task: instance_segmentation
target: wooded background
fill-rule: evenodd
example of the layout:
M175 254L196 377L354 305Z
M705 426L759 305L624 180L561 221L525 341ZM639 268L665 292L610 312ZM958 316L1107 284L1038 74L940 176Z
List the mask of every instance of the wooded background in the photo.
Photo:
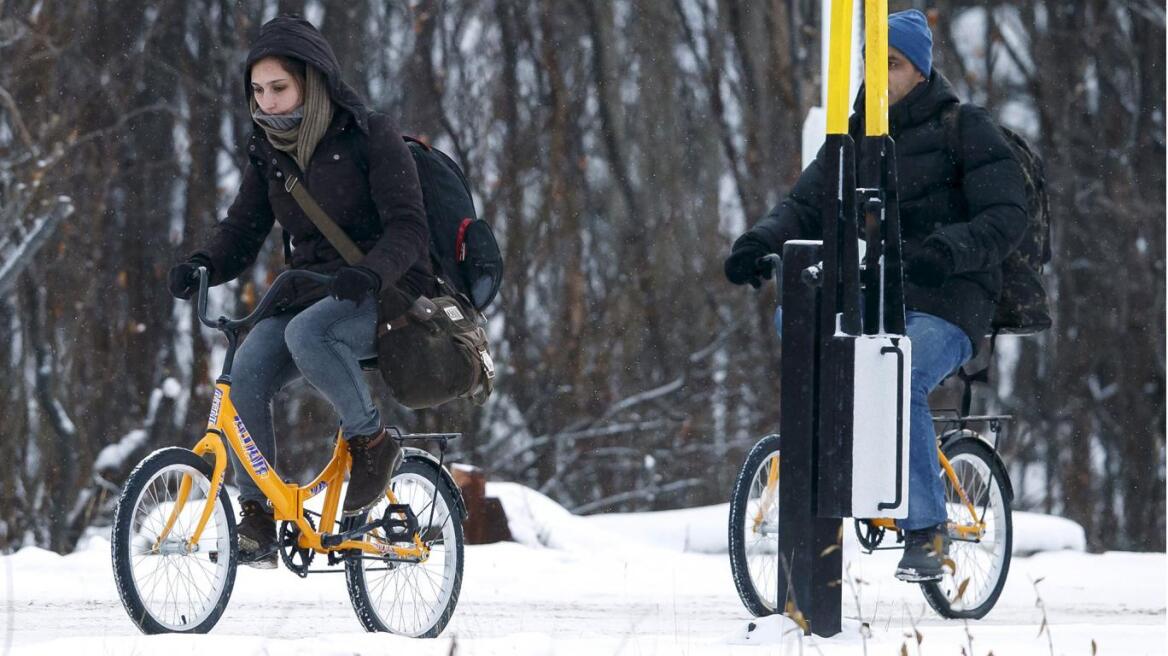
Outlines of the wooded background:
M0 396L0 549L36 544L68 552L87 527L105 524L128 469L151 449L198 440L224 347L220 334L199 327L190 304L169 297L164 276L180 255L200 245L234 196L249 127L241 63L262 22L285 10L303 13L331 40L350 83L410 133L427 138L462 162L476 190L480 214L494 224L507 258L503 290L489 314L499 375L496 394L484 409L460 403L413 414L384 400L391 418L408 428L464 431L455 458L541 490L576 512L660 509L724 502L747 448L778 425L778 345L770 324L775 292L730 286L721 267L731 240L785 194L800 173L800 125L820 94L819 0L414 0L407 2L7 0L0 2L0 357L6 368ZM1000 340L993 388L978 391L977 407L1019 417L1001 445L1018 493L1016 507L1064 515L1084 525L1091 549L1165 549L1165 9L1150 0L891 2L928 10L934 23L935 63L963 94L1029 136L1046 159L1053 206L1054 260L1048 270L1056 327L1040 337ZM327 403L302 382L276 400L280 472L304 480L327 460L336 419ZM243 315L283 265L278 235L273 235L254 269L212 293L215 311Z

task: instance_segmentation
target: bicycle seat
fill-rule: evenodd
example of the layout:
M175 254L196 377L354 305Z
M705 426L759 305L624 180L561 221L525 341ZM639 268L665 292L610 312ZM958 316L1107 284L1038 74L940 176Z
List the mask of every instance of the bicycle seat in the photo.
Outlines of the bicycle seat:
M373 357L359 360L359 364L362 370L367 371L374 371L378 369L378 358L375 356Z

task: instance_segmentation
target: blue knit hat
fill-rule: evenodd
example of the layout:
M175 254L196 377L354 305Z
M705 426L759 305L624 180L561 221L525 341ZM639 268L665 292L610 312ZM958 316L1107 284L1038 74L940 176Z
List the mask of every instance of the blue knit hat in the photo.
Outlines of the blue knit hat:
M889 25L888 40L889 46L898 50L927 78L932 72L932 36L927 19L923 13L914 9L889 14Z

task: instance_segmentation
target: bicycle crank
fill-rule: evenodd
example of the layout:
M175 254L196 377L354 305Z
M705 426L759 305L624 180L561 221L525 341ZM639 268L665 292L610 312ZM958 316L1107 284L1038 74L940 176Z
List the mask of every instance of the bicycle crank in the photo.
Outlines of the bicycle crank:
M877 526L866 520L855 519L855 529L859 544L866 551L870 553L876 549L881 543L885 535L886 531L885 527Z
M291 521L283 521L281 525L278 543L281 560L290 571L302 578L307 576L309 567L314 557L315 553L313 549L299 546L299 538L302 533L298 525ZM315 531L315 525L311 517L306 514L304 518Z

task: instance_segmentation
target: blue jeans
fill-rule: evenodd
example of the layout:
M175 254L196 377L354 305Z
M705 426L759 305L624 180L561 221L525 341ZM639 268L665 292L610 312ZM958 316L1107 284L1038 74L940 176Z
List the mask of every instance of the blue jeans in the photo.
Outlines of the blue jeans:
M972 343L966 334L954 324L933 315L910 310L906 314L906 331L912 345L908 518L897 522L900 527L909 530L928 528L947 520L939 461L936 455L936 435L928 402L928 394L944 379L972 357ZM781 337L782 308L778 307L775 314L775 326Z
M270 402L276 393L301 375L329 400L340 416L346 437L373 433L380 428L381 419L357 360L376 356L375 340L377 301L371 295L359 303L324 298L297 314L285 313L264 318L255 325L238 349L232 369L231 400L259 450L270 463L275 463L276 449ZM265 497L231 450L231 458L240 500L264 501Z

